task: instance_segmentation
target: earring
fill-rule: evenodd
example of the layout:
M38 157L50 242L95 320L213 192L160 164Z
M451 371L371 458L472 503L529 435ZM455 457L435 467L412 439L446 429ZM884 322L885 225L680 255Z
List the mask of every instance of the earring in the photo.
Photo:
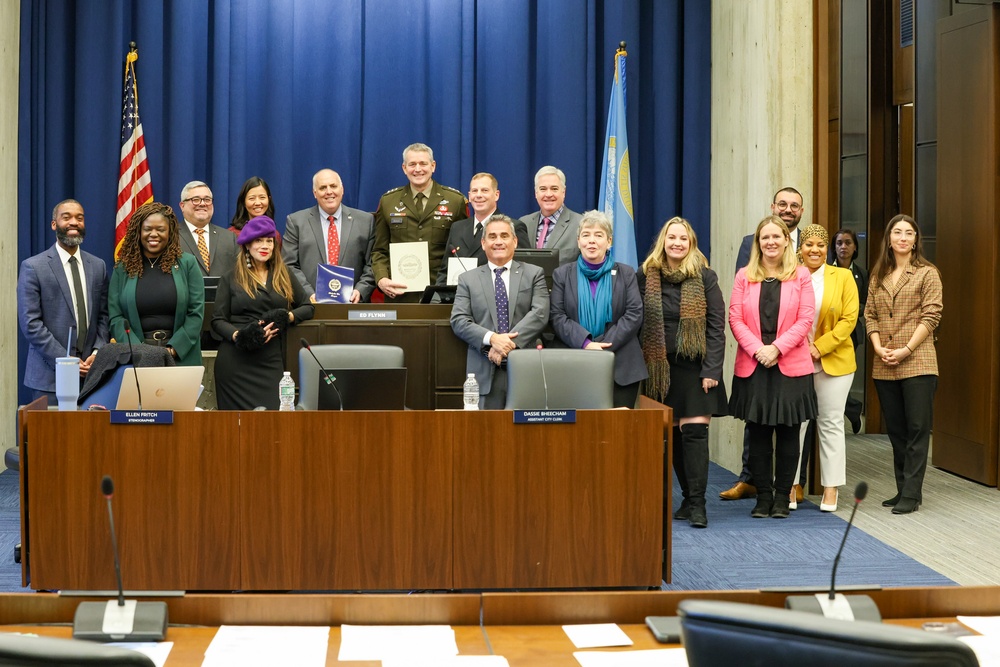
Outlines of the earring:
M246 265L248 269L252 269L252 264L251 259L249 255L247 255L246 258Z

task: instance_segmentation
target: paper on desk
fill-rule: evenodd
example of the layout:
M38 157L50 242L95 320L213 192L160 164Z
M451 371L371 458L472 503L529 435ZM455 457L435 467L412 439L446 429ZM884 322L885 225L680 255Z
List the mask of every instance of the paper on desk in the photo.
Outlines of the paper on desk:
M416 658L392 658L382 660L382 667L510 667L508 662L503 656L456 656L452 657Z
M684 648L673 648L632 651L619 651L615 652L603 651L578 651L573 654L582 667L687 667L686 654Z
M157 667L164 667L165 664L173 645L173 642L113 642L106 645L132 650L143 654L150 658Z
M338 660L342 661L361 660L375 661L396 658L425 658L458 656L458 650L454 630L449 626L444 625L406 626L370 626L342 625L341 630L341 643Z
M957 639L967 644L974 652L981 667L995 667L1000 665L1000 643L995 635L991 636L982 636L968 636L958 637Z
M322 666L326 664L326 657L329 640L329 626L221 626L206 651L202 667L239 667L269 666L281 664L295 665L299 667Z
M602 623L598 624L583 624L565 625L561 627L577 648L590 648L624 646L633 645L632 641L616 623Z
M957 620L964 625L978 632L983 635L1000 637L1000 616L958 616Z

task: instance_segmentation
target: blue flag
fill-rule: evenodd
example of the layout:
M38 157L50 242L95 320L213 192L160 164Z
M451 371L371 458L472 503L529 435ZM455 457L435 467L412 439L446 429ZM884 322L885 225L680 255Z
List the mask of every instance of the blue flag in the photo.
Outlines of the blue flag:
M638 269L631 190L630 167L626 126L625 93L625 71L626 53L624 49L619 49L615 57L615 71L608 116L608 120L598 207L609 216L613 225L613 242L616 260Z

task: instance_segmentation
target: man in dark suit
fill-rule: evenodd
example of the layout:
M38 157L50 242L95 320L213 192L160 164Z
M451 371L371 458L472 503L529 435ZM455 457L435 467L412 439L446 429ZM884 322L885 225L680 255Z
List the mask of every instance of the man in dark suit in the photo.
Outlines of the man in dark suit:
M194 256L203 276L222 276L233 269L238 252L236 236L224 227L210 224L214 214L214 204L212 192L208 185L200 181L192 181L185 185L181 192L179 206L185 223L178 226L180 242L183 251Z
M381 198L375 214L375 241L372 252L372 268L376 285L389 298L416 302L422 294L418 291L407 293L407 284L398 276L391 276L390 255L390 244L426 241L428 245L428 277L433 283L441 266L450 229L454 222L467 218L467 200L458 190L439 184L431 178L436 168L431 147L416 142L404 149L402 168L408 179L408 184L388 191Z
M780 217L788 228L795 248L799 247L800 239L798 226L804 211L802 195L794 187L784 187L776 192L772 199L771 214ZM743 463L741 474L732 487L720 493L720 498L724 500L736 500L756 496L756 490L748 467L749 449L749 431L745 428L744 436ZM749 262L751 250L756 232L743 238L738 254L736 265L736 272L745 267Z
M467 270L486 263L486 255L481 244L483 227L490 217L497 212L497 205L500 195L497 179L491 174L483 172L474 175L471 180L468 195L469 204L473 212L473 217L453 223L445 249L444 258L437 276L436 285L447 285L448 266L449 260L454 257L461 259L471 258L476 261L462 262ZM524 248L529 246L527 228L523 221L514 221L518 246Z
M371 257L374 240L374 220L372 214L342 205L344 190L341 177L332 169L322 169L313 176L313 194L317 202L316 206L294 212L287 217L281 251L284 261L314 302L318 264L330 264L352 268L354 272L354 286L350 303L369 301L375 286L371 265Z
M575 261L579 255L577 240L580 215L565 207L566 179L564 172L553 166L543 166L534 177L535 195L540 208L537 212L521 217L520 220L526 224L529 241L534 248L550 248L558 250L559 264L565 264Z
M503 409L506 401L506 356L514 349L533 345L548 322L549 296L543 270L535 266L513 261L514 250L517 246L514 221L505 215L496 214L486 223L481 244L487 257L487 263L460 275L451 316L451 325L455 334L468 344L466 373L474 373L480 389L480 407L487 409Z
M18 319L21 330L28 343L27 360L23 384L33 391L33 398L47 396L50 404L55 404L55 359L66 355L68 348L71 355L80 357L80 377L87 374L99 348L108 342L107 275L105 261L79 249L85 236L84 209L79 202L69 199L56 204L50 226L56 233L56 243L46 251L22 261L17 282Z

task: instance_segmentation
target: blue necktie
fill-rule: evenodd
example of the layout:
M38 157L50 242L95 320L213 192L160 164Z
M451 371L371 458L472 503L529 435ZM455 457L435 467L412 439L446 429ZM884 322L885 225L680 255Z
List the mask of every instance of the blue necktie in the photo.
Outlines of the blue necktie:
M506 289L501 276L506 269L505 267L501 267L494 270L495 274L495 286L496 296L498 333L507 333L509 330L509 303Z

